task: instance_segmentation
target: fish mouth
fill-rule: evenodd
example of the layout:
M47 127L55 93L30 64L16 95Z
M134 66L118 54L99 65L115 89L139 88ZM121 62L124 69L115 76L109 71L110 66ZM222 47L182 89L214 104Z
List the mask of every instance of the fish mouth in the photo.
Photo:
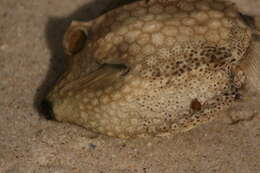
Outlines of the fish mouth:
M47 98L46 98L42 100L40 107L42 115L48 120L54 120L53 105Z

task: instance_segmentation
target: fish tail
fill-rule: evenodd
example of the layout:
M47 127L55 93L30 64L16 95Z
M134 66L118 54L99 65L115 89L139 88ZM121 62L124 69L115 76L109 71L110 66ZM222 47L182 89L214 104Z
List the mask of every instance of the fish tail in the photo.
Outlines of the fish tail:
M246 61L242 62L241 67L246 76L246 80L242 94L241 100L234 105L233 114L241 118L237 118L239 119L247 119L244 117L251 117L256 114L260 116L260 42L255 40L254 40L251 45L249 49L248 56L245 60Z
M260 42L258 41L253 41L250 48L249 47L248 58L246 58L242 65L243 70L247 78L246 86L246 90L248 90L248 92L253 92L257 94L260 94Z

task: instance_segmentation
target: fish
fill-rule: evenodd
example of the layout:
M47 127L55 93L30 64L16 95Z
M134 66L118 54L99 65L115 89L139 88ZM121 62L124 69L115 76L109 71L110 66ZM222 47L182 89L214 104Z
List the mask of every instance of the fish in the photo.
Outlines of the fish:
M49 108L52 116L55 120L78 125L96 133L121 138L128 138L152 136L162 136L171 135L187 131L218 118L220 112L227 110L245 98L247 91L259 93L260 59L254 47L257 46L252 29L246 24L233 3L219 0L152 0L146 1L142 0L123 5L107 12L90 21L72 21L64 36L63 44L65 55L65 70L44 101Z

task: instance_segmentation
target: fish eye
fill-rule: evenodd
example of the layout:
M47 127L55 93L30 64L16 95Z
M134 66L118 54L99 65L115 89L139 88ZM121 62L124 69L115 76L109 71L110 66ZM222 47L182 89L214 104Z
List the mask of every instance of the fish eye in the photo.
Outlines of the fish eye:
M88 33L85 28L83 28L80 26L74 26L72 25L65 34L63 42L64 50L65 48L65 53L68 55L73 55L78 53L84 48L85 44L88 39Z

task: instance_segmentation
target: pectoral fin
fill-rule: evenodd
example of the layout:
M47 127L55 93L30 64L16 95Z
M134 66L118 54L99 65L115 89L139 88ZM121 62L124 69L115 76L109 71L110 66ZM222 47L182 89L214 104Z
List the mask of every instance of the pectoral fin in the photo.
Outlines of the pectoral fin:
M126 65L122 64L105 64L100 67L100 68L86 76L81 76L80 79L73 81L67 84L67 85L62 89L66 91L69 90L74 90L72 91L80 90L84 88L95 89L99 89L104 88L116 82L122 78L128 73L129 69Z

